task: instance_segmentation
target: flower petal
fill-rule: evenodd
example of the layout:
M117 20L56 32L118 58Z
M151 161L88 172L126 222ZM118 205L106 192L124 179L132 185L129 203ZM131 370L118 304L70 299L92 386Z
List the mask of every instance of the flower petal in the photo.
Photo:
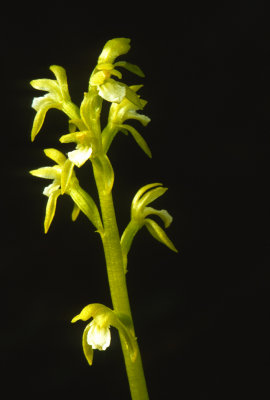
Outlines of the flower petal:
M90 157L92 153L92 147L78 145L76 150L72 151L67 153L70 161L76 165L77 167L81 167Z
M143 107L142 102L141 104L140 98L132 89L127 86L126 89L126 98L132 103L139 109L142 109Z
M107 77L106 73L105 73L102 71L98 71L91 76L90 81L90 85L96 86L99 85L103 84L105 80Z
M147 218L146 220L145 218L145 225L150 233L154 238L162 243L175 252L178 252L171 240L169 239L167 235L164 231L156 222L151 219Z
M122 67L131 72L141 77L145 77L144 73L143 72L140 68L140 67L134 64L128 63L130 62L123 61L119 61L114 64L115 67L118 66Z
M68 159L67 159L64 164L62 169L61 178L61 194L63 194L65 193L67 189L71 178L73 173L74 164Z
M65 163L66 159L67 159L63 153L56 149L52 148L47 148L49 149L45 149L44 152L46 156L54 161L59 165L61 166Z
M80 212L80 208L77 206L78 205L74 203L73 212L72 210L71 218L73 222L77 220L75 219L77 219Z
M143 211L144 218L151 214L156 215L161 218L164 224L165 228L168 228L172 222L173 221L173 217L169 214L167 210L161 209L163 210L157 210L151 207L145 207L144 212Z
M60 90L62 99L66 101L70 101L70 97L68 89L67 78L65 69L62 67L57 65L53 65L49 67L51 68L50 69L54 74L57 80L58 86Z
M100 86L99 87L99 95L104 99L110 102L114 102L119 103L123 100L126 94L126 92L127 86L112 79L108 79L105 83Z
M137 204L137 208L142 209L147 206L147 205L163 195L168 189L164 187L157 187L159 188L154 188L146 192L140 199Z
M127 130L130 132L134 139L141 148L148 156L150 158L152 158L151 150L145 140L134 127L131 126L126 124L122 124L124 125L119 125L119 127Z
M89 365L91 366L93 362L93 350L92 346L90 346L87 342L87 338L88 332L90 328L90 324L88 324L84 330L82 340L83 351Z
M59 174L57 170L53 167L43 167L41 168L29 171L31 175L42 178L49 179L54 179L58 178Z
M107 42L104 47L98 59L98 64L107 63L112 64L117 57L121 55L126 54L130 49L130 39L126 38L115 38L108 41Z
M49 93L54 95L57 98L61 98L61 91L58 84L56 80L48 79L39 79L35 80L32 80L30 83L33 88L44 91L48 91Z
M154 183L152 184L148 184L139 189L133 199L132 202L131 208L136 208L138 207L137 203L138 203L140 198L142 197L145 192L154 187L158 186L162 186L162 183Z
M37 112L35 116L31 133L31 141L35 141L34 140L36 136L39 132L42 127L47 111L52 108L57 108L58 110L61 106L61 104L54 99L50 94L41 97L37 97L33 99L32 106Z
M138 113L134 110L129 110L128 112L127 110L126 116L125 114L126 119L133 119L137 120L141 122L143 126L145 126L152 120L149 117L143 114L140 114Z
M87 342L93 349L104 350L109 347L111 340L111 336L109 326L100 326L98 322L98 318L94 318L90 325L87 336Z
M49 185L44 188L43 193L45 196L49 197L56 191L60 188L60 185L58 181L56 180L51 184Z

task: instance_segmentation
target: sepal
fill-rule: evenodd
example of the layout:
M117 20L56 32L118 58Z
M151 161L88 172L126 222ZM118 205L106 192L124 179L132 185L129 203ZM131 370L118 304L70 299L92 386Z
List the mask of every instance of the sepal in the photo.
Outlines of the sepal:
M61 166L66 162L66 158L64 154L58 150L53 148L46 148L48 149L44 149L44 152L47 157L54 161L59 165Z
M73 222L77 220L75 219L77 219L80 212L80 208L78 207L76 203L74 203L74 206L72 211L71 218Z
M150 149L146 141L145 140L135 128L130 125L126 124L121 124L123 125L119 125L119 128L127 131L130 132L136 142L143 151L147 154L149 158L152 158L152 154Z
M57 190L53 191L49 197L47 202L45 215L44 224L44 230L45 234L47 233L52 222L54 217L56 208L57 200L61 192L58 188Z
M139 66L136 65L125 61L119 61L115 63L114 66L117 67L117 66L122 67L131 72L137 75L142 78L146 76L145 75Z
M61 104L62 103L58 102L49 95L44 95L43 97L35 98L33 99L32 106L36 111L36 114L34 119L32 128L31 133L31 141L34 141L35 138L43 126L44 120L49 109L53 108L60 109L61 109Z
M127 90L127 86L121 82L117 82L113 79L110 78L106 80L106 82L99 86L98 95L109 102L112 102L119 103L125 98Z
M130 49L130 39L126 38L115 38L106 42L106 43L98 59L98 64L113 64L115 59L121 55L126 54Z
M73 172L74 165L68 158L63 165L62 169L61 178L61 193L62 195L66 192L70 182Z
M175 252L178 252L174 245L162 228L153 220L149 218L146 218L144 223L150 233L154 238L162 243Z
M84 330L82 340L82 345L84 354L87 361L90 366L92 365L93 361L93 356L94 350L93 352L93 347L88 344L87 339L88 333L90 328L90 324L88 324Z
M162 186L162 184L158 183L153 183L155 184L151 184L143 186L136 194L132 202L132 215L136 218L134 213L137 213L144 209L146 206L155 200L163 195L168 189L160 186ZM158 188L155 186L159 186Z
M66 71L65 70L63 67L56 65L52 65L49 69L53 72L56 78L59 88L61 92L62 99L65 101L70 101L70 97L68 88Z

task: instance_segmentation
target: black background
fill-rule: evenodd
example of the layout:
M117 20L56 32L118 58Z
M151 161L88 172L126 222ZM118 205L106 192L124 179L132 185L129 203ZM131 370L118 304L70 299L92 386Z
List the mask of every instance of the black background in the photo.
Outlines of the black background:
M101 243L82 215L75 224L70 219L72 204L68 198L59 198L56 216L47 236L42 232L46 199L42 194L44 181L30 176L27 171L49 164L41 149L49 146L67 150L57 139L67 131L67 119L59 112L51 109L35 142L30 144L30 132L35 111L31 108L32 98L40 94L28 85L31 79L52 77L49 66L56 63L66 68L71 96L75 103L80 104L90 73L105 42L114 37L129 37L133 40L130 53L122 58L141 66L146 75L141 95L149 102L144 112L153 119L147 128L138 127L152 149L153 159L149 160L130 138L119 134L108 153L116 174L114 193L119 229L123 230L129 219L130 202L137 189L146 183L161 182L170 189L156 204L156 208L166 208L175 218L167 233L180 251L177 255L158 243L143 229L136 238L131 251L127 278L137 335L140 345L151 399L237 399L252 395L256 398L269 398L269 325L270 197L269 188L270 166L270 27L264 2L223 4L180 7L175 3L161 3L150 8L139 3L70 4L58 9L48 4L13 9L2 16L1 35L2 60L1 87L1 227L1 358L5 371L2 377L11 395L59 397L129 399L129 391L117 336L112 328L112 344L106 352L95 352L93 367L88 366L82 353L81 340L84 323L70 324L70 320L87 304L97 302L111 306ZM95 196L95 188L89 167L78 172L83 186ZM129 84L141 83L141 79L128 73L123 74Z

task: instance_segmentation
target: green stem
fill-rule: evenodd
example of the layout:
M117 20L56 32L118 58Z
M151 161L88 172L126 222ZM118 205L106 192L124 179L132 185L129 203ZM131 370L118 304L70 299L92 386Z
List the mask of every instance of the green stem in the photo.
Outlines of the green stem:
M102 144L105 155L107 153L110 146L116 134L118 133L119 129L116 125L109 123L108 123L106 127L103 129L102 134Z
M123 262L122 252L112 196L111 192L105 191L99 173L93 164L94 173L98 190L104 228L102 238L107 268L108 277L112 301L114 310L118 313L122 313L128 316L133 326L133 324L129 301ZM137 356L134 362L131 361L129 352L126 348L124 341L120 334L121 343L124 356L131 394L132 400L149 400L141 359L139 348Z

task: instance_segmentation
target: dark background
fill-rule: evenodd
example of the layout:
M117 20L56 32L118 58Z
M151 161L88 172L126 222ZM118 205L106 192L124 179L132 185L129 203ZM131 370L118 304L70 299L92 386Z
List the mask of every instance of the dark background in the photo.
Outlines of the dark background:
M84 323L70 324L70 320L87 304L95 302L111 305L101 244L98 237L82 215L75 224L70 219L72 204L68 198L60 197L55 218L47 236L42 232L46 198L41 195L45 181L31 177L27 171L49 164L41 149L48 147L67 149L58 143L58 138L67 131L66 117L56 110L49 111L42 130L34 143L30 144L30 132L35 111L31 108L32 98L40 94L28 85L31 79L53 77L48 68L52 63L66 67L72 100L79 105L87 86L90 73L105 42L114 37L124 36L133 39L130 53L122 58L141 66L146 75L141 93L149 102L144 112L153 119L147 128L140 128L154 155L150 161L129 137L119 134L112 146L109 154L116 176L114 195L120 231L128 224L130 203L134 194L143 184L160 181L169 189L166 195L156 202L156 207L168 209L175 219L167 232L179 250L178 256L158 243L143 229L136 238L131 251L127 278L137 335L140 345L151 399L240 399L248 396L261 399L269 397L269 377L270 197L269 188L270 166L270 34L269 19L263 2L223 4L184 7L166 2L147 9L146 3L75 4L58 9L48 4L11 10L2 16L1 35L1 112L2 141L1 158L1 227L1 361L5 371L2 378L9 391L9 398L14 395L59 397L129 399L129 391L116 332L112 328L112 344L106 352L95 352L93 368L88 367L82 352L81 341ZM86 167L78 173L84 186L95 197L95 188ZM130 84L141 83L141 79L125 72L124 77Z

